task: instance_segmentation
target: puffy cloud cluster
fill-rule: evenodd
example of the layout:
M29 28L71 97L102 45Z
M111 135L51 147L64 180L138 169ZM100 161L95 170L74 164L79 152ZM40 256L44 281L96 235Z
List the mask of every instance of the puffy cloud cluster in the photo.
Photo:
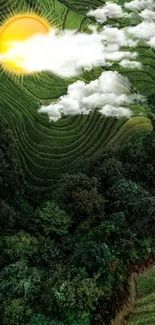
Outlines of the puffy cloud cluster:
M143 101L146 99L144 97L136 93L132 94L131 91L131 85L127 77L121 76L119 73L110 71L104 71L99 78L87 84L83 81L78 81L68 86L68 90L66 95L60 97L60 99L56 102L54 102L47 106L42 106L38 111L42 113L47 113L51 121L58 121L62 116L69 115L76 115L80 114L87 115L94 110L98 110L101 115L117 117L117 118L124 117L130 118L132 114L129 108L124 107L129 104L135 103L135 101Z
M155 48L155 0L134 0L125 4L124 7L112 2L106 2L104 6L88 12L87 16L95 18L97 22L102 23L106 22L108 18L117 19L130 15L127 11L137 11L142 21L136 26L131 26L123 28L118 28L107 25L99 30L95 26L90 26L91 34L74 31L66 30L59 32L54 28L47 34L39 34L23 42L13 42L10 50L4 55L0 57L1 62L10 59L28 72L34 72L49 71L62 77L70 77L79 75L84 70L88 70L98 66L102 67L106 66L110 67L116 60L123 68L141 69L142 65L138 60L138 54L129 48L135 48L139 40L143 40L150 46ZM143 97L137 94L131 94L130 89L130 84L128 79L115 72L110 71L108 72L103 72L99 78L86 84L82 81L78 81L70 85L66 95L61 97L57 102L54 102L47 106L42 106L39 110L39 112L47 113L51 121L57 121L63 116L69 115L88 114L94 110L98 110L101 115L120 117L125 116L129 118L131 116L131 112L127 105L135 102L135 100L144 101Z
M87 14L87 16L90 16L95 18L99 23L103 23L107 21L108 18L117 19L119 19L123 17L123 11L121 6L116 4L117 3L106 2L106 4L102 7L98 8L95 10L90 10Z
M20 42L12 42L10 50L2 56L0 58L1 61L11 60L18 66L30 73L44 71L50 71L63 77L69 77L77 75L86 69L90 69L96 66L111 66L114 61L121 61L122 66L128 65L132 68L133 66L140 67L141 65L136 62L131 64L131 59L137 59L137 54L127 50L122 50L122 47L136 47L136 46L140 38L149 42L147 44L154 47L155 15L155 4L154 0L134 0L124 5L124 7L130 10L139 10L142 22L136 26L131 26L121 29L108 26L103 26L102 30L98 31L96 27L89 26L93 33L90 34L67 30L59 32L55 29L52 29L47 35L39 34L27 40ZM108 17L118 19L122 17L125 13L122 6L112 2L106 2L104 6L88 12L88 16L94 16L98 22L105 22Z
M148 22L152 21L155 21L155 11L148 9L143 10L140 14L139 14L142 19L146 21L150 21Z
M125 8L131 11L139 11L139 16L141 17L142 21L141 23L136 26L129 26L128 28L118 29L116 30L119 30L119 34L121 38L122 44L120 45L125 46L131 46L129 45L130 43L133 47L137 45L138 40L142 39L150 41L153 36L154 38L155 28L155 1L153 0L134 0L132 1L124 4L124 8ZM106 22L107 18L113 18L117 19L128 16L131 14L125 12L120 5L115 4L117 3L106 2L106 4L102 7L98 8L95 10L90 10L87 15L90 16L95 17L97 22L102 23ZM127 41L128 38L128 45L125 44Z
M127 28L126 27L126 31L133 40L137 40L141 39L147 42L146 43L146 44L154 48L155 48L155 1L153 0L134 0L128 3L125 3L124 7L132 11L136 11L135 10L139 11L139 16L141 17L142 21L141 23L136 26L131 26Z
M129 118L133 115L128 105L137 102L144 102L145 98L139 94L131 93L131 86L129 80L116 72L109 71L107 72L103 72L99 78L87 84L82 81L78 81L70 85L66 95L60 97L58 101L54 102L47 106L42 106L38 111L42 113L47 113L51 121L58 121L62 116L82 114L86 115L95 110L97 110L101 115L119 118L124 117ZM94 37L92 53L94 51L100 53L101 57L99 58L95 53L96 61L93 58L91 62L87 67L81 60L79 67L90 68L92 64L96 65L112 65L113 61L120 61L120 66L133 69L135 68L141 69L142 66L140 62L133 60L137 58L137 52L130 52L130 47L135 48L139 40L145 40L151 46L155 47L155 4L154 0L134 0L124 5L125 8L131 11L139 11L142 22L136 26L131 26L121 29L108 26L104 26L101 32L97 32L96 28L92 28L92 34L88 36L84 35L85 39L89 38L90 40ZM88 12L88 16L93 17L100 23L106 22L108 18L119 19L128 16L129 14L123 11L122 7L115 3L107 2L104 6L95 10L91 10ZM89 53L88 57L91 58L91 51L89 46L88 54ZM128 52L122 49L124 46L129 48ZM98 44L98 51L96 45L96 44ZM85 50L83 47L81 51Z
M128 3L125 3L124 7L132 11L139 10L137 11L141 11L145 9L151 9L151 10L155 9L155 4L154 0L134 0Z
M16 65L31 73L33 72L50 71L62 77L69 77L76 76L84 70L91 69L98 66L111 66L116 61L121 61L120 65L124 66L140 68L142 64L130 60L137 59L137 53L130 50L131 47L135 47L140 39L147 41L149 45L154 46L155 17L155 13L153 10L155 6L154 0L135 0L123 5L132 11L136 9L140 11L139 15L141 16L142 22L136 26L130 26L126 28L119 28L108 26L104 26L99 32L96 27L89 26L93 33L82 33L75 31L66 30L59 32L55 29L53 29L47 34L39 34L27 40L20 42L12 42L12 47L0 60L4 61L11 60L16 63ZM125 13L122 6L107 1L103 7L88 12L88 16L94 16L96 20L102 22L106 21L108 17L120 19ZM129 47L129 50L125 50L121 47Z
M142 22L136 26L132 27L134 26L126 28L126 31L134 38L148 40L154 36L155 34L155 24L154 22L150 22L144 21Z

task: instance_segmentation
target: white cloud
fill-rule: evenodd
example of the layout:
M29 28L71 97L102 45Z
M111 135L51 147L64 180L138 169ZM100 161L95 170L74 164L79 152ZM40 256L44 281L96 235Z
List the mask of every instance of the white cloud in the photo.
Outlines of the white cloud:
M116 52L108 53L105 55L106 59L114 61L118 61L121 60L125 58L133 58L133 59L137 57L138 54L134 52L133 53L128 51L114 51Z
M155 36L151 38L147 43L148 45L154 48L155 48Z
M89 26L92 33L80 33L74 30L66 30L59 32L54 28L47 34L39 34L25 41L19 42L12 42L10 50L4 55L0 57L0 61L4 61L10 59L30 73L34 72L49 71L62 77L70 77L79 75L84 70L88 70L98 66L110 66L116 61L121 61L119 66L131 68L141 68L141 64L138 60L138 53L129 50L137 46L139 40L143 39L151 46L155 48L155 12L154 14L155 4L153 0L134 0L124 6L128 9L141 11L139 14L143 21L138 26L131 26L121 29L107 25L103 27L99 32L95 26ZM127 105L139 101L144 101L144 97L140 95L131 93L131 86L129 80L116 72L109 71L102 73L98 79L86 84L82 81L78 81L70 85L66 95L60 97L57 102L53 102L47 106L42 106L38 111L42 113L47 113L51 121L58 121L62 116L84 114L89 114L91 111L98 110L101 115L118 117L126 116L128 119L132 114ZM98 22L103 23L109 18L119 19L131 14L123 12L123 8L115 3L107 2L104 6L95 10L92 10L86 15L95 17ZM127 48L124 51L123 47Z
M118 118L124 116L128 118L132 115L130 109L122 106L122 105L126 105L141 101L143 102L145 99L144 97L138 94L131 94L131 85L127 77L121 76L119 73L111 71L104 71L99 78L87 84L83 81L78 81L68 86L68 90L66 95L60 97L60 99L56 102L54 102L47 106L42 106L39 110L40 113L47 113L51 121L55 121L59 120L62 116L73 115L79 115L77 114L87 115L91 112L95 110L99 111L101 115L117 117Z
M105 43L107 47L105 48L105 52L111 52L119 50L120 48L124 46L133 47L137 45L137 41L133 40L131 36L130 38L127 34L125 29L119 29L115 27L105 26L104 27L102 33L104 35ZM132 57L132 54L131 55Z
M128 3L126 3L125 2L124 7L132 11L138 10L139 11L146 9L153 9L155 8L155 4L154 0L135 0Z
M140 62L136 61L132 61L125 59L123 60L119 63L120 66L130 68L136 68L140 69L142 66L142 65Z
M95 10L90 10L87 14L87 16L90 16L95 18L97 22L102 23L106 22L108 18L117 19L119 19L123 17L123 11L121 6L114 3L106 2L106 4L102 7L98 8Z
M155 24L154 22L150 22L144 21L142 22L136 26L132 27L127 27L126 29L127 33L128 33L134 37L132 38L145 39L143 40L148 40L155 35Z
M130 118L132 114L130 110L130 109L122 107L117 107L110 105L106 105L100 110L98 111L103 115L107 117L114 117L119 118L123 117Z
M75 31L66 30L58 33L57 31L53 29L47 35L39 34L27 40L20 42L13 42L10 50L4 55L3 60L11 59L14 62L16 62L16 66L20 66L30 73L33 72L50 71L63 77L69 77L78 75L83 69L90 69L96 66L110 66L109 60L115 61L116 60L121 60L124 58L133 58L137 55L128 51L121 51L120 48L127 45L131 46L137 43L134 42L125 35L124 31L116 28L105 26L99 33L95 27L94 27L91 34L85 33L78 33Z
M147 9L143 10L140 14L141 18L146 21L150 21L148 22L153 21L155 20L155 11L149 10L150 9Z

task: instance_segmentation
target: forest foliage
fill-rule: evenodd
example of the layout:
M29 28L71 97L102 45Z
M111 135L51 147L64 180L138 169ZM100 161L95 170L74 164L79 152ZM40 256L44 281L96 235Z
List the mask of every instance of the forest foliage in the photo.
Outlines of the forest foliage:
M41 194L37 198L29 188L24 177L18 156L17 144L6 120L1 116L0 123L0 176L1 188L0 241L0 317L2 325L75 325L108 324L115 315L128 293L128 273L135 264L143 262L155 254L155 157L154 153L155 145L155 133L137 134L128 140L120 150L108 150L102 155L77 163L74 172L63 175L53 186L52 190L48 197Z

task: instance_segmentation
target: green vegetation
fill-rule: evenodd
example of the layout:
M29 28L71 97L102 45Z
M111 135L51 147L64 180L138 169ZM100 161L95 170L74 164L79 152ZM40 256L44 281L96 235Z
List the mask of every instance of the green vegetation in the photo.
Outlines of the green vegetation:
M57 183L53 184L51 194L38 200L29 190L23 174L17 154L19 145L14 140L13 134L6 123L1 120L2 133L0 169L2 172L0 176L3 186L1 205L0 230L1 235L0 242L1 257L0 262L0 317L3 325L91 325L108 324L124 302L128 294L128 270L134 269L135 264L142 263L155 254L155 243L154 239L155 231L155 198L154 194L155 170L155 159L153 153L155 141L155 136L154 132L142 135L138 134L134 136L118 151L109 151L86 161L84 165L80 162L73 174L64 174ZM14 191L13 184L17 184ZM11 147L10 143L15 143Z
M137 282L137 290L139 298L137 300L134 314L129 318L128 325L139 325L148 324L153 325L155 321L155 267L153 267L153 269L145 274L138 277Z
M27 77L21 80L3 73L0 80L1 113L0 124L0 183L1 205L0 224L0 316L2 325L109 325L129 295L128 277L136 265L140 265L150 258L155 259L155 138L153 113L155 102L154 62L155 52L141 44L136 50L141 54L141 61L145 64L140 71L125 69L116 64L113 68L129 78L135 90L148 97L148 101L143 107L136 103L131 108L134 113L131 119L102 118L96 113L86 116L66 117L55 123L49 123L47 116L39 114L36 109L42 104L47 104L65 94L69 84L77 80L76 78L62 79L49 73L40 73L39 78ZM93 20L87 18L86 13L90 7L95 8L106 2L99 0L60 0L46 1L38 0L24 1L0 0L1 16L10 11L23 10L29 6L38 5L41 12L56 18L62 28L76 28L82 31L88 31L88 26ZM130 319L131 324L142 325L142 323L133 323L140 313L144 313L143 325L147 315L152 323L154 294L149 282L153 286L153 273L147 275L147 285L143 285L144 278L139 278L138 285L139 297L136 314ZM77 79L89 82L99 77L103 69L98 68L86 72ZM123 27L129 23L123 19L120 23ZM130 23L136 24L135 20Z
M131 107L135 116L128 121L124 118L120 120L102 117L96 113L93 113L89 116L66 117L55 123L49 123L47 115L38 114L37 110L41 104L47 104L53 100L57 99L66 92L68 85L76 81L76 78L62 79L49 73L43 73L39 74L39 78L33 77L26 77L22 80L7 75L3 73L0 79L1 112L8 122L18 142L18 151L27 182L30 188L38 194L43 192L50 193L53 182L61 175L69 170L73 170L78 159L85 159L94 155L103 153L105 149L121 145L130 136L135 132L144 132L152 130L152 124L148 116L149 112L148 108L141 107L138 104ZM38 6L39 10L49 17L50 21L55 18L61 28L75 29L88 32L88 27L93 21L85 16L90 6L94 8L105 2L100 0L58 1L59 0L48 1L36 0L36 1L27 2ZM132 71L115 65L114 69L129 77L136 90L147 96L154 94L154 62L155 56L154 52L144 46L137 49L141 54L141 61L147 61L152 59L153 63L150 68L146 63L142 71ZM26 7L26 0L14 1L1 1L0 6L2 18L7 15L7 11L22 10ZM86 72L78 78L85 81L87 83L97 78L104 69L96 68L91 71Z

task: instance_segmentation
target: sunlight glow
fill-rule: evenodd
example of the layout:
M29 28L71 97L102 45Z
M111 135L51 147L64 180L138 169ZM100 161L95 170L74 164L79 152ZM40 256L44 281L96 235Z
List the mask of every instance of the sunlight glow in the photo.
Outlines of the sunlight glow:
M42 35L48 33L51 28L48 23L45 19L36 14L30 13L25 14L19 14L12 17L5 21L0 30L0 60L2 64L3 69L8 71L8 72L20 75L30 73L18 64L23 61L23 58L17 55L11 57L7 56L7 52L13 47L14 42L21 42L26 40L38 34Z

